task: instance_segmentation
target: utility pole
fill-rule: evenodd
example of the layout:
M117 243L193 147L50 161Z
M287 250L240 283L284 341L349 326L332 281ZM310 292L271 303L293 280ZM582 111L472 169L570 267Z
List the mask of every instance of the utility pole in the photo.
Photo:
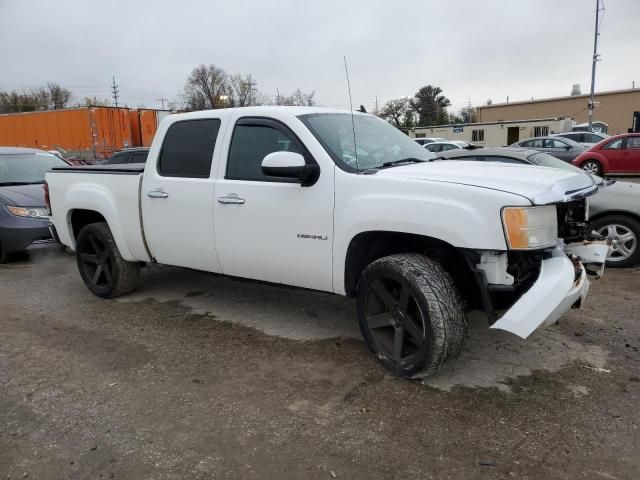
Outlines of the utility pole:
M162 106L162 110L166 109L165 108L165 101L169 102L168 101L168 99L164 98L158 98L155 100L160 101L161 101Z
M257 82L251 80L247 82L243 82L245 83L243 84L249 88L248 95L248 103L247 101L248 106L251 106L253 97L254 88L257 84Z
M115 107L118 107L119 89L118 85L116 84L115 77L112 77L112 94L114 101Z
M378 116L379 114L378 102L378 98L379 97L375 96L375 115Z
M595 85L596 63L599 60L597 51L599 32L599 20L600 4L600 0L596 0L595 30L594 37L594 47L592 61L591 86L590 91L590 95L588 103L588 131L592 133L593 111L595 107Z
M276 92L277 90L276 101L276 105L280 105L280 97L279 90L277 87Z

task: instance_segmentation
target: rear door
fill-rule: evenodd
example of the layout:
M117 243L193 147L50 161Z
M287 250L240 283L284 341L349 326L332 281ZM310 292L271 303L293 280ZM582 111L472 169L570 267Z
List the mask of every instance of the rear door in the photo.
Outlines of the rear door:
M544 140L544 146L543 151L560 159L567 161L571 160L573 158L573 154L570 149L568 144L559 139L552 138Z
M223 272L229 275L328 291L332 291L332 254L334 187L333 167L321 169L319 178L313 185L304 187L296 180L271 177L262 174L261 163L267 154L278 151L291 151L303 155L307 164L316 162L294 132L284 124L271 119L254 117L243 117L238 119L232 131L226 134L232 138L224 143L229 145L226 161L221 160L215 191L214 213L216 220L214 227L217 248Z
M217 139L222 120L215 118L176 121L168 127L156 162L149 162L144 172L141 197L144 234L153 257L160 263L216 272L221 271L215 250L213 232L213 196L214 180L211 175L212 163L218 148Z

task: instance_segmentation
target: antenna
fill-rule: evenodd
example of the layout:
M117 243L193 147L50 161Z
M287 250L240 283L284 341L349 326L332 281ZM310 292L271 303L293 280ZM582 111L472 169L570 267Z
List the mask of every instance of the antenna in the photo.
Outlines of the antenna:
M116 84L115 77L112 78L113 81L111 89L112 89L112 95L114 99L115 107L118 107L119 89L118 85Z
M346 56L343 57L344 60L345 70L347 82L349 98L351 117L352 128L354 145L354 153L356 164L356 171L359 172L358 160L356 140L355 125L353 110L352 100L348 69L347 65Z

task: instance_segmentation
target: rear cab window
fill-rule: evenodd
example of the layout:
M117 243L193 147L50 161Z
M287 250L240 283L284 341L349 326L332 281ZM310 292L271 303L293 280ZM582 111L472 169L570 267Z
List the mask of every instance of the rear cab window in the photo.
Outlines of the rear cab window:
M202 178L209 178L215 145L221 123L220 119L195 119L189 120L177 121L170 126L166 133L158 160L157 171L160 176L167 177Z

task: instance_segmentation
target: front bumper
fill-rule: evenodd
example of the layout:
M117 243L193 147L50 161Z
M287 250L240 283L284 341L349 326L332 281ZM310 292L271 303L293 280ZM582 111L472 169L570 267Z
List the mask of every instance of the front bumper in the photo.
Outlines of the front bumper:
M523 338L527 337L539 327L555 323L558 319L572 307L581 307L586 297L590 286L585 267L580 263L576 263L581 272L577 276L573 261L566 255L577 250L581 252L580 258L590 263L597 259L605 259L609 246L602 242L593 242L589 244L569 244L563 249L561 245L554 248L550 257L542 260L539 276L533 285L491 327L508 331Z
M51 233L49 229L49 223L47 219L40 219L5 216L0 223L0 243L3 250L7 253L15 253L23 251L32 244L37 243L41 243L53 241Z

